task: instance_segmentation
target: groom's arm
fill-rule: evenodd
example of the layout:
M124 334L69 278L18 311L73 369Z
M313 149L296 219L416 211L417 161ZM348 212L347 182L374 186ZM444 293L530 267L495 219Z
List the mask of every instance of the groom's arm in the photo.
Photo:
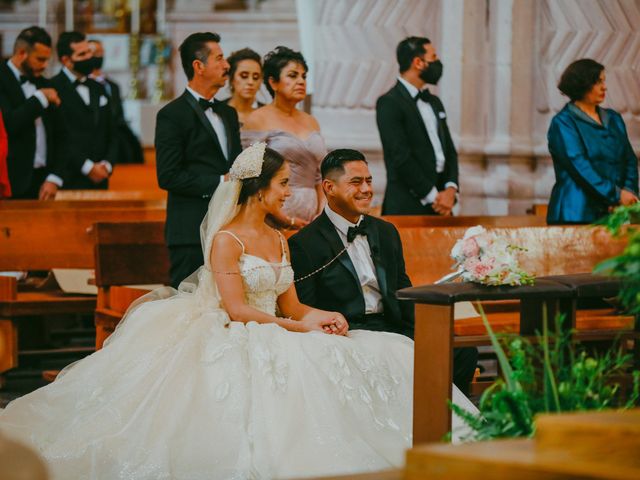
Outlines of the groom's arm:
M406 271L402 245L399 233L395 227L392 227L394 233L397 255L397 260L396 258L398 276L397 285L399 289L407 288L412 286L411 281ZM415 323L415 311L413 302L405 301L399 301L399 305L403 330L410 334L411 338L413 338L414 327Z
M296 279L303 277L313 271L313 265L307 253L295 236L288 239L290 253L291 263L294 271L294 275ZM295 284L297 294L301 303L315 308L317 300L316 294L315 277L310 277Z

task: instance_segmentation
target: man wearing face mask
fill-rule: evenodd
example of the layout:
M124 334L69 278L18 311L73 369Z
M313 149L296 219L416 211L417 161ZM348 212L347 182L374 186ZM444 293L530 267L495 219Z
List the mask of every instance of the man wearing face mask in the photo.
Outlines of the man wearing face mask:
M89 45L93 54L94 69L89 77L102 85L109 101L114 119L118 141L118 163L143 163L143 153L140 141L130 128L125 118L121 95L119 85L105 74L103 70L104 57L105 53L103 45L101 41L96 39L89 39Z
M15 41L13 55L7 62L0 63L0 110L4 119L8 138L8 151L7 158L8 174L13 198L49 200L54 198L59 187L63 185L66 157L64 150L66 144L64 124L60 119L60 99L57 92L43 75L51 55L51 36L42 28L33 26L21 31Z
M102 85L88 77L96 67L92 51L83 33L75 32L62 32L57 43L57 52L63 67L59 74L54 77L52 81L62 100L61 110L69 133L68 147L69 151L68 175L64 188L75 189L108 189L108 178L112 172L118 153L115 124L108 98Z
M451 215L458 189L458 165L457 154L446 121L446 114L441 100L424 87L428 84L436 85L442 74L443 67L430 40L423 37L408 37L398 44L396 52L400 75L395 86L378 99L376 107L377 123L382 143L387 174L387 182L382 209L383 215Z

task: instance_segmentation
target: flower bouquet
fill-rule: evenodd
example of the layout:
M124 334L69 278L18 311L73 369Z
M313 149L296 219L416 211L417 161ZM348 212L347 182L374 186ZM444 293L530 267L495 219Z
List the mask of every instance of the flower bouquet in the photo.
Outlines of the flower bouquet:
M534 283L534 277L521 269L518 262L518 253L527 250L521 247L510 244L506 239L486 230L481 226L476 226L468 229L463 238L457 241L451 252L451 257L455 260L454 268L458 270L435 283L440 283L460 277L465 281L469 281L487 285L525 285Z

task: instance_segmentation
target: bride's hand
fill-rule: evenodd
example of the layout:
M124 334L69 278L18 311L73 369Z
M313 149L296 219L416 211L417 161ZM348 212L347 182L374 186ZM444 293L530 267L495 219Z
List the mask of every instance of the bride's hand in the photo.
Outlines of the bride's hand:
M315 310L307 315L302 321L305 331L321 331L330 334L346 335L348 328L348 324L345 318L340 313Z

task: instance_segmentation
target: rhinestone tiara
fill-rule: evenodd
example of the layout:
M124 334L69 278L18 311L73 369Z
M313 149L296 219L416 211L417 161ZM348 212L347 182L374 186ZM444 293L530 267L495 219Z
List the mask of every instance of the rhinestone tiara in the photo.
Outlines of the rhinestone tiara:
M265 142L257 142L246 148L238 155L231 168L229 173L232 180L240 180L257 177L261 174L265 150L267 146Z

